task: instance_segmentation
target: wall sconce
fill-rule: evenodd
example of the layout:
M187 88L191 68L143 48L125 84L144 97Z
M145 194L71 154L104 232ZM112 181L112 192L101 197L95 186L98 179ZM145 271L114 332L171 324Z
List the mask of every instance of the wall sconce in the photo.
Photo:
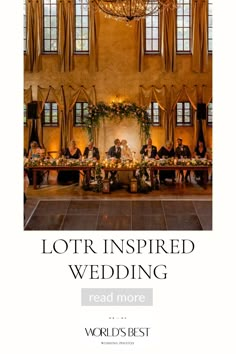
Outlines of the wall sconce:
M102 192L105 193L110 193L110 181L108 179L104 179L103 182L103 187Z
M130 192L133 193L137 193L137 179L136 178L132 178L130 184Z

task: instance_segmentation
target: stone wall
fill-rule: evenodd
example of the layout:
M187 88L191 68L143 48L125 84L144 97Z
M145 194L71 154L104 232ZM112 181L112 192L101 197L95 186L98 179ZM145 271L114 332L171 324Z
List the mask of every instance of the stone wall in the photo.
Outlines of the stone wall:
M173 84L180 89L184 85L191 87L195 85L201 86L204 85L211 87L212 83L212 57L209 55L208 73L196 73L191 70L191 55L177 55L176 73L162 71L161 58L159 55L145 55L144 60L144 68L143 72L137 72L137 41L136 36L137 30L135 21L128 26L125 23L106 18L100 13L99 46L99 52L98 57L99 67L99 71L94 73L89 71L89 59L88 55L75 55L75 69L71 72L59 72L59 59L57 55L42 55L42 71L35 73L24 72L24 85L27 89L31 84L33 92L33 99L37 99L37 85L46 88L50 85L55 88L59 88L62 85L67 86L71 85L75 87L81 85L88 87L95 85L97 97L97 101L103 101L108 104L115 100L139 103L139 86L142 85L146 87L152 85L160 87L165 85L169 90ZM44 144L48 150L59 150L59 128L43 128L43 136ZM179 127L175 129L175 136L180 135L184 138L184 143L189 145L193 151L193 135L194 131L193 127ZM159 147L165 143L165 131L163 125L151 129L153 143ZM86 132L80 128L73 128L73 135L82 151L87 143L88 138ZM126 128L127 134L122 131L120 138L126 138L128 141L135 140L135 149L138 149L137 142L134 137L134 131L138 134L132 120L128 120ZM108 139L102 150L106 149L119 132L109 132L109 135L103 139ZM208 146L212 147L212 127L207 127L207 142ZM25 134L24 139L26 148L28 144L27 128L25 128Z

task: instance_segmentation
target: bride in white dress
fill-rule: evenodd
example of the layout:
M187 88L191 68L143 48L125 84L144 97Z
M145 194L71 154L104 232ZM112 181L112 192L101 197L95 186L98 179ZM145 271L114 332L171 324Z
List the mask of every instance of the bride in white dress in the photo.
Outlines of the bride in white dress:
M128 145L127 142L127 140L123 139L121 142L121 160L132 160L132 154L131 150ZM130 171L120 171L119 174L119 181L122 183L126 184L126 185L130 183L130 179L132 178L133 173Z
M131 150L128 145L127 142L127 140L123 139L121 142L121 159L128 160L132 160L132 154Z

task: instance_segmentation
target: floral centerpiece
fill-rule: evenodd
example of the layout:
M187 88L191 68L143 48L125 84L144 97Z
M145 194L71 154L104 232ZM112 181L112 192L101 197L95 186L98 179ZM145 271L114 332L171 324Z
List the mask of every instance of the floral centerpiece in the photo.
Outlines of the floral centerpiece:
M40 158L38 159L31 159L25 162L24 165L25 168L35 167L54 166L77 166L94 167L96 163L95 161L87 159L84 160L80 159L68 159L62 158L54 159Z

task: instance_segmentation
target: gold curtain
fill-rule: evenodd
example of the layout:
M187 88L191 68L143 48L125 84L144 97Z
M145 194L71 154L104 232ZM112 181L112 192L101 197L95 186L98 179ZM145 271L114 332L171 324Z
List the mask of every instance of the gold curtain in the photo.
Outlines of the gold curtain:
M50 100L50 101L54 99L58 106L59 114L60 139L60 148L63 149L67 146L67 134L68 136L67 130L68 132L66 121L65 104L65 100L64 89L62 85L61 87L56 89L51 86L48 87L50 88L43 88L39 86L38 87L38 91L37 96L39 104L39 113L40 117L44 107L45 103ZM39 138L41 144L43 141L43 131L41 127ZM40 126L41 124L41 118L40 120Z
M162 62L163 70L166 71L174 72L176 69L176 10L165 8L164 8L162 12L161 23L161 50Z
M139 19L141 20L137 21L137 37L138 41L137 45L138 63L138 72L143 72L144 60L144 38L145 20L143 19Z
M73 108L77 101L81 101L82 102L84 101L89 103L90 104L96 104L96 95L95 86L89 87L91 88L85 88L82 84L80 87L74 88L71 86L69 86L69 96L68 117L68 136L70 141L73 137ZM95 137L94 142L96 145L97 141L97 131L93 133Z
M32 87L31 85L28 89L24 89L24 104L26 104L26 105L31 102L32 102ZM31 135L32 129L32 120L30 119L31 120L27 120L28 136L28 141ZM29 141L28 142L29 144Z
M203 85L202 88L202 102L206 104L208 107L208 105L212 100L212 87L209 87L205 85ZM203 120L202 123L202 127L205 140L205 143L207 147L208 145L207 132L207 120Z
M167 122L166 115L168 107L167 104L167 90L165 85L164 85L160 88L157 87L153 85L149 87L145 88L141 85L140 87L139 94L139 101L141 105L147 109L152 101L153 101L157 102L160 107L162 111L162 116L164 124L165 130L166 133L167 131ZM145 141L144 136L142 136L142 141Z
M90 72L95 72L99 70L98 57L98 43L99 23L99 16L98 11L96 11L94 2L90 0L89 5L89 55L89 68Z
M71 71L74 69L74 46L73 42L74 30L74 0L58 0L58 28L59 32L58 45L58 52L60 59L60 69L62 72Z
M26 38L27 44L26 54L25 69L27 71L33 72L37 72L41 70L42 66L41 62L42 42L42 0L28 0L26 3L27 28Z
M192 70L196 72L207 72L208 66L208 33L207 22L208 24L207 17L207 0L193 0L193 12L192 10L193 18L193 23L192 46Z
M194 110L193 122L194 130L194 142L196 142L197 138L197 130L196 117L196 113L198 98L197 85L196 85L191 88L187 86L184 85L181 89L177 88L176 88L173 84L171 88L170 99L170 109L168 123L168 133L169 137L173 142L175 139L174 133L175 123L175 117L176 119L175 109L177 102L184 101L189 101L191 104Z
M27 104L31 102L32 100L32 87L31 85L28 89L24 89L24 104Z

